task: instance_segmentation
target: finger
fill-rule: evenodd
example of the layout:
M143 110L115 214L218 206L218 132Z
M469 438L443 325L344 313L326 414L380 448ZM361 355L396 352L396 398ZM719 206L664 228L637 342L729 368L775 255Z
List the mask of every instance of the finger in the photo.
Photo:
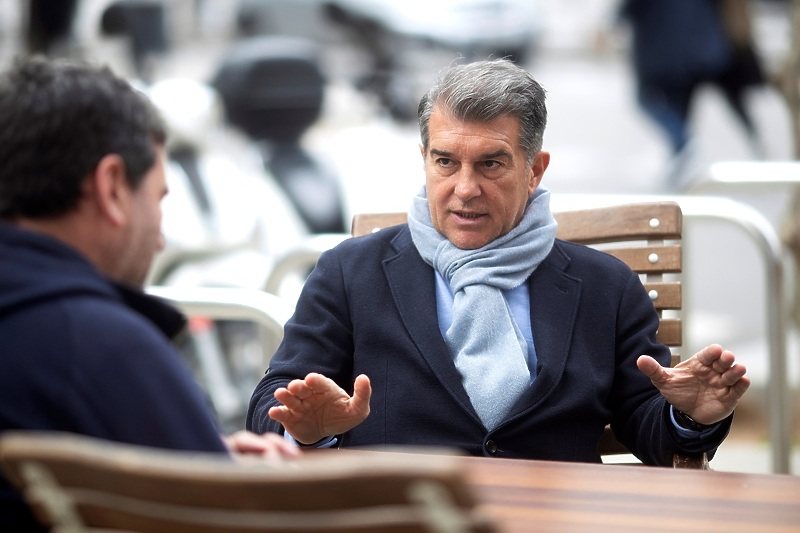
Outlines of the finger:
M751 382L748 376L742 376L730 389L731 393L731 397L738 401L746 392L750 386Z
M371 396L371 383L369 377L364 374L360 374L360 375L356 377L354 384L354 395L357 396L370 398L368 397Z
M267 447L267 441L264 437L245 431L238 431L232 435L236 450L241 453L262 453Z
M737 364L729 369L721 375L722 382L729 387L733 386L740 380L744 377L746 373L746 369L743 365Z
M695 354L695 359L702 364L708 366L712 366L722 355L724 351L720 345L716 344L707 346Z
M257 457L267 463L279 462L283 457L281 453L274 449L266 448L259 453L258 452Z
M292 411L287 408L283 406L272 406L268 411L268 416L272 419L281 424L285 426L288 423L290 423L293 417Z
M727 350L724 350L719 356L719 357L710 364L713 370L719 373L723 373L732 367L736 365L736 359L734 353Z
M278 455L282 457L298 457L302 453L299 447L290 442L280 435L272 433L261 435L265 440L265 451L271 455Z
M365 414L365 415L369 413L369 403L371 396L371 383L367 375L362 374L356 377L354 384L353 405L356 410Z
M249 453L260 452L264 447L259 436L244 430L240 430L226 437L227 442L230 450L239 453Z
M295 457L300 455L300 450L295 446L280 435L273 433L269 433L261 435L246 431L240 431L230 436L230 440L233 442L235 451L240 454L257 455L268 458L280 459L286 457Z
M313 395L313 391L311 387L303 380L292 380L285 388L288 390L294 395L301 399L306 399Z
M659 362L650 356L646 355L641 355L636 362L638 369L655 383L663 381L666 376L666 372Z
M295 395L287 389L283 388L278 388L273 395L275 399L288 408L292 410L296 410L301 409L302 405L302 399Z
M361 373L356 379L353 385L353 397L351 403L353 410L362 420L369 416L369 401L372 396L372 386L367 376Z
M326 393L330 391L335 391L340 389L336 382L329 378L319 373L309 373L304 380L306 384L313 393Z

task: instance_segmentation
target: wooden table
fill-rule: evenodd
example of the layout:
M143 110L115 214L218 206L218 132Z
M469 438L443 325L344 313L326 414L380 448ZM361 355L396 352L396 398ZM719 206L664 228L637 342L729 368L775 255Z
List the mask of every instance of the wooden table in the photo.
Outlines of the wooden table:
M473 487L481 510L495 518L505 533L552 531L563 532L633 531L640 532L664 531L740 532L800 532L800 477L787 475L737 473L648 467L637 465L608 465L466 457L462 457L468 483Z

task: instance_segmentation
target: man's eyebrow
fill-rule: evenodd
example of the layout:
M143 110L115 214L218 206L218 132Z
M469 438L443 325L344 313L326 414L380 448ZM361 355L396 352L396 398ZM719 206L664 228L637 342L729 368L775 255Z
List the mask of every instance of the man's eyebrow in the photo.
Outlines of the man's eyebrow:
M494 152L486 154L481 155L479 159L481 160L485 160L501 158L511 158L512 156L506 149L501 149Z
M501 149L494 152L489 153L480 155L478 159L481 160L487 160L501 158L510 158L513 156L506 149ZM434 156L444 157L449 158L453 158L452 152L444 150L431 148L429 153Z

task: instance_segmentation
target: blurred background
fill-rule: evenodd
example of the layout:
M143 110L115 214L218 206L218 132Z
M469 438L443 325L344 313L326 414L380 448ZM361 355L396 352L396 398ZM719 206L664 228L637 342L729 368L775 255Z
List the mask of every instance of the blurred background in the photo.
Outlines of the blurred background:
M199 0L0 0L0 69L18 55L33 52L95 60L132 79L158 104L170 125L169 195L163 203L167 247L154 263L150 284L180 287L221 286L268 289L292 305L312 261L288 274L280 269L287 256L309 243L321 250L345 238L354 212L405 211L424 180L418 142L415 106L438 70L454 61L508 56L529 70L548 92L549 123L544 142L553 159L543 183L561 206L575 195L641 195L680 198L713 194L750 206L783 238L784 260L780 294L788 317L794 310L797 205L797 123L800 119L800 24L794 23L800 4L792 0L718 1L736 8L712 21L689 11L696 0ZM712 464L717 469L769 472L770 301L770 271L751 236L712 217L686 227L685 353L693 353L707 343L718 342L735 351L755 382L736 420L732 436ZM194 342L184 349L228 428L243 427L243 409L266 364L259 333L238 322L219 324L193 320ZM640 89L672 90L657 83L684 77L692 89L684 122L686 138L676 140L676 127ZM798 389L800 358L794 317L786 321L786 363L793 441L800 441ZM747 170L743 185L729 186L714 180L720 173L739 174ZM712 40L715 33L733 38L727 57ZM196 354L204 349L223 353L216 366ZM663 64L661 76L650 67Z

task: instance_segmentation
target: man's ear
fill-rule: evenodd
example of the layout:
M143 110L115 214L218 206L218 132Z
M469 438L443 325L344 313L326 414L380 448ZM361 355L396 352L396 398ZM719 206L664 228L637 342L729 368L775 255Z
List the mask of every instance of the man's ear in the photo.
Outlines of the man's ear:
M131 191L126 178L126 166L120 155L110 154L103 157L96 166L90 178L90 189L93 200L101 216L107 220L115 226L120 226L124 225L128 217Z
M530 170L529 194L532 194L540 184L550 161L550 153L545 151L539 151L534 157Z

